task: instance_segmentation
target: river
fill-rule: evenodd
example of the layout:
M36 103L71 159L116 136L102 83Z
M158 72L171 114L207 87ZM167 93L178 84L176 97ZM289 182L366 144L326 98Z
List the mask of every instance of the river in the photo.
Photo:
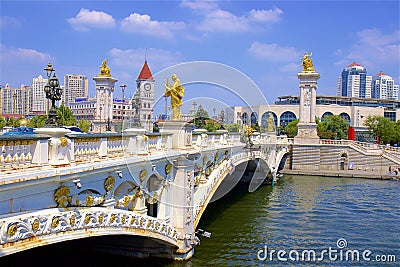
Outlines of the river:
M274 186L264 185L252 193L247 192L247 184L241 184L223 198L209 205L200 222L198 227L212 233L210 238L200 237L201 243L196 247L194 257L186 262L166 262L159 260L137 260L119 257L97 255L80 262L85 264L80 265L77 255L59 256L72 259L74 263L69 266L104 266L105 262L111 260L117 266L166 266L170 267L203 266L374 266L400 266L400 182L387 180L295 176L285 175ZM377 262L385 259L385 263ZM393 262L395 256L397 262Z

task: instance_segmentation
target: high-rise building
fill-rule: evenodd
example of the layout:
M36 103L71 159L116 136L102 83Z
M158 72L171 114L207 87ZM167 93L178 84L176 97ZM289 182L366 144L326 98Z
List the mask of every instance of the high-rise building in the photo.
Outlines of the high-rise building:
M48 100L44 91L44 87L47 83L48 80L39 75L37 78L33 78L32 89L32 102L31 113L36 115L39 114L47 114L47 112L49 108Z
M29 86L21 85L21 88L11 88L8 83L5 86L0 88L0 112L3 116L3 114L12 114L16 115L27 116L30 112L31 103L32 95L32 88Z
M65 106L69 107L69 104L75 101L76 98L87 98L88 96L88 78L82 75L70 74L66 74L64 77L64 85L62 97L62 101Z
M395 85L392 77L380 71L380 72L374 75L372 82L372 97L375 98L385 99L398 100L399 92L399 85Z
M371 90L372 76L368 76L366 68L365 68L356 62L352 62L347 68L343 69L341 76L337 81L337 95L340 96L356 97L365 98L371 98Z

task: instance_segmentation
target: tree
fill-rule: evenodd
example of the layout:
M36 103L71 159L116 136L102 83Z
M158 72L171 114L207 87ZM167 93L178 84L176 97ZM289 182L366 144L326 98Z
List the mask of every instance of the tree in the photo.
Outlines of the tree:
M397 135L395 131L395 124L388 118L383 117L381 116L375 115L373 116L368 116L365 122L365 126L368 127L369 130L373 136L377 137L380 144L385 144L395 140Z
M233 124L224 124L224 128L229 132L240 132L241 128L242 128L240 124L236 123L231 123Z
M78 124L78 126L82 131L87 132L89 131L91 126L91 122L87 120L83 119L81 119Z
M220 130L221 125L212 120L207 120L204 128L209 132L214 132L218 130L219 128Z
M193 123L195 127L195 128L200 129L200 128L204 128L206 124L206 120L209 120L210 118L207 111L200 105L196 112L195 113L194 117L194 121Z
M400 145L400 120L399 120L395 123L394 124L394 142L399 145Z
M348 125L346 121L341 117L338 115L333 115L331 116L326 116L323 122L321 122L318 118L316 119L318 136L323 139L333 139L338 140L343 139L347 139L347 135Z
M76 125L76 119L72 113L72 111L67 107L62 104L57 109L57 115L59 116L60 120L60 125L65 126L69 126Z
M38 128L43 127L47 118L47 116L45 115L36 115L31 118L28 123L28 127L34 128Z
M296 136L297 134L298 128L298 124L299 120L297 119L295 120L294 120L289 123L288 124L285 128L286 135L290 138L292 138Z
M3 117L0 117L0 128L4 128L2 127L6 126L7 122L6 121Z
M258 123L258 122L255 123L251 125L251 126L255 132L260 132L261 129Z

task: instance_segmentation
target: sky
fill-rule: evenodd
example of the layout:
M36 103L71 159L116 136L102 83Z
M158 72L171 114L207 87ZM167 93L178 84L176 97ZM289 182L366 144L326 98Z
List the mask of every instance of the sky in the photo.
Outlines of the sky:
M0 0L0 84L15 87L32 84L32 78L46 75L44 69L50 61L62 85L64 74L83 74L89 78L89 96L95 97L95 84L93 78L98 75L102 61L106 58L113 77L117 79L114 95L119 98L122 94L119 85L126 84L125 97L131 97L136 89L136 80L146 59L155 79L157 100L161 103L165 79L175 72L185 87L185 101L187 108L194 101L207 107L240 105L244 102L250 105L274 103L278 96L299 94L297 73L302 71L301 60L304 53L311 53L315 70L321 75L316 92L320 95L335 95L337 79L343 69L354 61L365 67L370 76L382 71L394 78L396 85L400 82L400 36L399 1L188 1L8 1Z

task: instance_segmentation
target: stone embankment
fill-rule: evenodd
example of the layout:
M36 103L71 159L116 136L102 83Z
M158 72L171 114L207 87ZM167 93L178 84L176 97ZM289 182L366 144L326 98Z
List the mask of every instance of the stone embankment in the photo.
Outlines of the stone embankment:
M373 179L392 180L396 180L400 181L400 175L395 175L394 173L390 174L386 171L371 171L349 170L296 170L284 169L279 172L285 175L295 175L318 176L338 177L351 178L360 178Z

